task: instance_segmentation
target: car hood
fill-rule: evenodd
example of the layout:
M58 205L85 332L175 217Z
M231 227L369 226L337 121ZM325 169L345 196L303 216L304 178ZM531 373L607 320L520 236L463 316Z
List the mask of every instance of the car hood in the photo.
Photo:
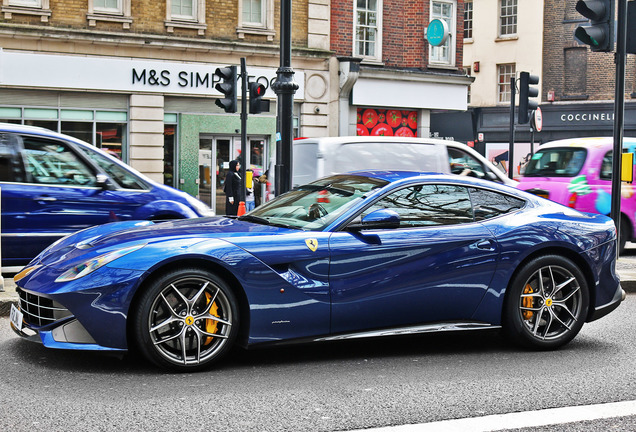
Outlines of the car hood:
M232 243L231 239L237 237L274 235L298 231L289 229L257 224L224 217L209 217L156 223L145 221L136 221L118 222L97 226L83 230L66 237L52 245L40 254L30 265L38 265L58 267L62 266L66 267L80 257L89 257L91 250L96 255L127 246L143 243L147 244L174 239L178 239L187 245L190 238L195 242L212 239L221 239Z

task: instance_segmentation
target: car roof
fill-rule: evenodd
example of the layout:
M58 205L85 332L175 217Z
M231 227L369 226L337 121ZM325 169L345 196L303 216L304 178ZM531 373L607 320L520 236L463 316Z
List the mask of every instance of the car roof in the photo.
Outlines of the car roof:
M578 138L571 138L548 142L540 145L538 151L546 148L565 147L575 147L598 148L603 148L613 145L613 137L582 137ZM636 138L630 137L623 137L623 146L636 145Z
M306 138L294 139L294 145L299 145L311 143L317 143L321 145L330 146L354 143L373 143L377 142L384 143L400 143L429 144L460 145L464 147L467 145L457 142L448 140L433 138L419 138L392 136L340 136L336 137L326 137Z

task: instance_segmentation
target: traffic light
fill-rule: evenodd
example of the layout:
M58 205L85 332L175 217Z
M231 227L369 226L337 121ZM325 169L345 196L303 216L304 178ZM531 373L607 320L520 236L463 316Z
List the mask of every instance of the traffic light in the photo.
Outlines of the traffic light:
M536 109L538 105L538 102L530 99L539 96L539 91L537 87L532 87L532 85L537 85L539 82L539 77L531 74L528 72L520 72L519 98L518 119L518 124L527 124L530 119L530 113Z
M266 89L264 85L256 82L249 82L249 114L256 114L260 113L264 111L269 111L270 107L270 100L262 100L263 95L264 96Z
M590 46L592 51L601 52L612 52L614 49L614 28L615 6L615 0L578 0L575 7L577 11L590 21L589 25L580 26L576 28L574 35L581 42Z
M228 113L237 113L237 66L229 66L221 68L217 68L214 74L224 81L216 84L215 88L222 93L224 97L216 100L216 105L223 109Z

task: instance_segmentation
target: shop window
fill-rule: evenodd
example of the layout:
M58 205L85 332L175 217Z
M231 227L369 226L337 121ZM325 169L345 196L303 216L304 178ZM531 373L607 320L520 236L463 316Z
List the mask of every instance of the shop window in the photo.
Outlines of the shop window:
M206 5L205 0L166 0L166 18L165 25L168 32L170 33L174 32L174 28L185 28L196 29L199 35L204 35L207 27L205 23L205 17Z
M511 79L516 77L516 64L499 64L498 67L498 82L497 86L498 102L502 103L511 102Z
M0 107L0 120L20 124L41 127L68 135L84 141L102 149L107 153L125 162L128 160L127 147L127 124L128 116L126 112L118 111L105 111L76 109Z
M473 39L473 0L465 0L464 5L464 39Z
M413 137L417 137L418 117L418 111L391 109L357 108L357 136L392 136Z
M455 51L456 13L456 0L435 0L431 2L431 20L438 19L446 22L449 29L449 36L445 43L439 46L435 46L429 45L429 64L433 66L451 66L455 64Z
M177 124L167 124L172 118L168 119L168 116L176 118L176 114L166 114L164 122L164 171L163 176L164 180L164 184L172 187L177 188L177 156L176 152L177 148L176 144L177 128Z
M13 14L24 15L36 15L41 17L41 22L48 22L51 12L49 2L49 0L2 0L2 11L6 20L11 20Z
M246 34L266 35L268 41L273 41L275 35L274 22L274 0L239 0L238 4L239 8L239 25L236 30L239 38L243 39Z
M500 4L499 29L499 35L502 37L509 37L517 35L517 0L500 0Z
M368 60L381 61L382 29L382 0L356 0L355 7L355 11L354 54Z
M129 29L133 20L131 16L131 0L88 0L88 8L87 19L90 26L96 26L97 21L121 22L124 29Z

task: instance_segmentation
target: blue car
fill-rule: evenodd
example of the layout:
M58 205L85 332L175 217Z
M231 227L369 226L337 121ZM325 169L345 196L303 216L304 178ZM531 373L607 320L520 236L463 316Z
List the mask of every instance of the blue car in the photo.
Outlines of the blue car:
M571 341L585 323L599 318L617 308L625 296L615 272L616 232L612 220L603 215L582 213L505 185L456 175L390 172L359 172L332 176L296 188L238 218L217 217L168 222L128 221L94 227L68 236L46 249L15 277L21 304L12 311L11 325L19 335L42 342L46 347L86 350L125 351L134 347L157 366L180 371L192 371L210 366L236 345L249 347L296 342L320 341L436 331L502 328L512 341L537 349L554 349Z
M43 128L0 123L0 184L2 213L1 226L2 267L6 268L25 265L46 247L58 239L81 229L110 222L142 219L155 220L178 219L214 215L211 209L200 201L185 193L152 181L118 160L93 146L70 136L59 134Z

